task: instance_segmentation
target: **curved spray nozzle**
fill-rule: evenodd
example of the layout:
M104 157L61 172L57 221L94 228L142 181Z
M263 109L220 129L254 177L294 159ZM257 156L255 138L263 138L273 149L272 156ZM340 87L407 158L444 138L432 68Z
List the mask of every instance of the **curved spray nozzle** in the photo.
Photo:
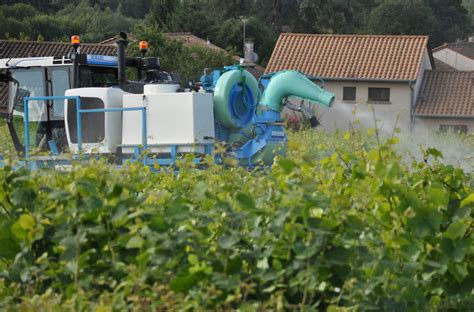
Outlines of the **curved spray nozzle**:
M314 83L298 71L288 70L277 73L272 77L268 86L264 92L259 104L277 112L281 112L283 106L282 101L283 99L291 96L295 96L309 101L314 102L326 107L331 107L336 99L334 94L323 89Z

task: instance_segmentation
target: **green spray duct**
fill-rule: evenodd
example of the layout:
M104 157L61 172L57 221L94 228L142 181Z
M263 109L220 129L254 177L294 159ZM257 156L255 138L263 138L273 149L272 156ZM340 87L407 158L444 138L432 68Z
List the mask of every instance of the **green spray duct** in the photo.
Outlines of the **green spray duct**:
M318 103L326 107L331 107L336 99L334 94L323 89L315 84L302 74L299 71L288 70L277 73L273 76L263 94L263 95L259 105L267 107L272 110L280 113L282 109L282 99L290 96L294 96Z

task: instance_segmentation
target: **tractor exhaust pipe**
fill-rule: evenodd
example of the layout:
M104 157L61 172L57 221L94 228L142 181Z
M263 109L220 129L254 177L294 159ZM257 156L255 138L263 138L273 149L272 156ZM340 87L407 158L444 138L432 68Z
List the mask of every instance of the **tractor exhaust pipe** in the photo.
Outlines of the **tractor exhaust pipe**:
M126 34L122 33L120 34L121 38L116 42L117 47L118 69L118 81L120 86L124 86L126 83L126 54L125 50L128 45L127 37Z

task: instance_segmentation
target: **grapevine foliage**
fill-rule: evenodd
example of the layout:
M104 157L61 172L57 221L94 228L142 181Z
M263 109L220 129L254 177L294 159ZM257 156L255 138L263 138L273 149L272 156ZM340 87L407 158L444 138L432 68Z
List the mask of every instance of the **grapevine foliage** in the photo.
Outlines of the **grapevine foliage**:
M207 170L199 170L185 158L179 166L179 174L169 170L154 173L139 164L131 164L120 170L103 161L75 166L69 171L40 171L14 170L8 166L0 170L0 309L15 310L67 309L82 310L232 310L317 310L344 311L361 310L422 311L429 310L470 309L474 304L474 253L473 230L474 183L471 175L458 168L444 165L437 161L442 155L435 149L425 150L425 160L407 165L394 150L395 137L379 144L375 137L358 132L329 135L322 133L292 133L287 158L278 158L271 170L252 170L214 165L211 159L206 159Z

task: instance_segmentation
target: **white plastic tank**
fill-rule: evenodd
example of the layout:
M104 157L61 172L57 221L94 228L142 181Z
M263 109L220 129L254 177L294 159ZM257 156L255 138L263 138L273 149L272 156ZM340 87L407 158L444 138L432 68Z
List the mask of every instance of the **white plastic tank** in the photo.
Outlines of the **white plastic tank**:
M179 88L179 84L149 84L144 86L144 94L147 95L163 93L176 93Z
M111 112L107 113L82 113L81 120L82 152L86 154L93 153L115 153L118 145L122 143L122 112ZM77 89L71 89L66 91L66 96L80 96L81 102L81 109L93 109L122 108L123 96L127 93L118 88L79 88ZM71 152L78 153L77 119L76 114L76 102L73 100L66 100L64 109L65 115L65 126L68 143Z
M213 94L190 92L176 93L177 85L164 84L166 85L145 85L144 94L139 95L129 94L124 95L123 102L123 107L146 107L147 123L147 140L148 150L152 153L170 153L172 146L177 146L177 152L187 153L185 152L205 153L205 144L212 144L215 135L214 126ZM130 111L123 114L122 143L122 153L133 153L136 146L142 146L142 117L141 112Z

